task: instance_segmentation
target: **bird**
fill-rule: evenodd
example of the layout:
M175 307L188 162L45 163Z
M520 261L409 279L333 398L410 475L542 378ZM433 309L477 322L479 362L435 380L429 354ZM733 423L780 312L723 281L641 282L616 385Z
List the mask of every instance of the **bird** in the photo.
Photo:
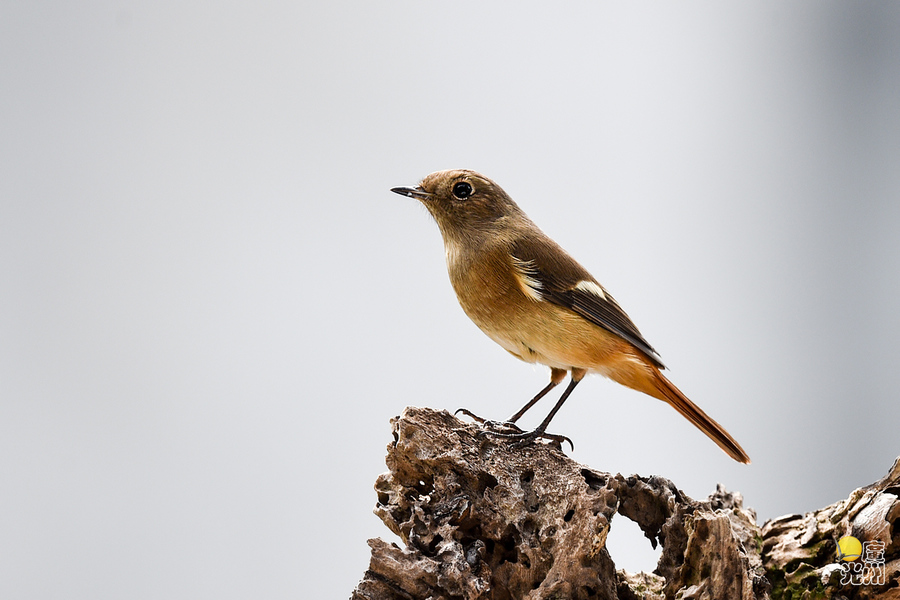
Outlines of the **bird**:
M473 170L458 169L433 172L414 187L393 187L390 191L420 201L436 222L442 236L449 279L464 313L491 339L519 360L549 366L550 382L505 423L515 431L497 434L525 443L541 438L560 442L569 438L546 432L548 425L577 385L589 373L601 375L627 387L666 402L711 439L734 460L748 465L751 459L736 440L661 373L665 367L658 353L647 341L613 296L581 265L531 221L527 215L497 183ZM514 424L521 416L569 375L570 382L546 418L532 432L524 432ZM464 409L459 409L483 423L487 421Z

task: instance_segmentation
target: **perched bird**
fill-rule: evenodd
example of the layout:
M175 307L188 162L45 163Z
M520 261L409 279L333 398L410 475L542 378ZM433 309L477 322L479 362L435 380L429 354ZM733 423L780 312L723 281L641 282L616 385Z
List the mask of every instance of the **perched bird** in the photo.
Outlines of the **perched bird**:
M547 365L551 368L550 383L506 422L514 424L526 411L571 373L570 383L550 413L534 431L504 434L523 441L545 438L561 441L569 438L546 433L547 425L586 373L597 373L628 387L667 402L738 462L749 463L751 459L729 433L683 394L660 371L665 368L658 355L616 301L589 272L540 230L498 184L471 170L447 170L430 174L416 187L396 187L390 191L420 200L436 221L443 238L449 276L459 302L466 314L485 334L521 361Z

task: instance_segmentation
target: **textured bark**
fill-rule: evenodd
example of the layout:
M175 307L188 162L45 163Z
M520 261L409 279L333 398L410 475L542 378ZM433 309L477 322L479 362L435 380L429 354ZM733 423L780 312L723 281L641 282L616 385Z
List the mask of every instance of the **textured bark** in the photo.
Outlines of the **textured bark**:
M666 599L896 598L900 555L900 505L897 501L899 462L886 479L854 492L849 499L815 513L783 517L757 527L754 511L744 508L741 495L720 487L705 501L692 500L666 478L613 475L577 464L551 445L535 443L518 448L442 411L407 407L402 415L392 420L394 437L385 460L390 471L378 477L376 513L403 542L404 548L378 539L368 540L372 551L370 566L352 596L353 600L424 599L468 600L545 599ZM889 576L884 585L843 585L835 552L837 538L854 532L861 539L886 540ZM634 520L654 546L663 545L655 574L629 574L616 569L605 543L615 514Z
M857 600L880 599L900 600L900 468L899 457L887 475L871 485L853 491L848 498L824 508L804 515L787 515L770 521L762 526L764 563L775 591L780 597L795 598L844 597ZM852 583L850 565L836 561L837 540L849 534L861 540L882 542L884 548L883 585L875 582ZM859 567L865 564L861 560L852 566Z

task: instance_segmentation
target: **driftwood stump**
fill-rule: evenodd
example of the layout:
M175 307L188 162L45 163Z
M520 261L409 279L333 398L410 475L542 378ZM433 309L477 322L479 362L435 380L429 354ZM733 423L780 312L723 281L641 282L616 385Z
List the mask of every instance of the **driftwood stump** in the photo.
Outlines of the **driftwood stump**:
M390 471L377 477L375 513L403 540L404 548L373 538L371 564L352 596L352 600L423 599L469 600L544 599L767 599L795 598L900 599L900 458L883 480L853 492L848 499L807 515L791 515L770 521L759 528L753 511L743 507L742 496L720 487L705 501L692 500L666 478L613 475L580 465L549 444L538 443L519 448L495 437L479 435L480 427L460 421L446 412L409 407L392 421L394 438L385 461ZM614 515L618 514L635 521L653 545L662 544L662 554L654 574L630 574L617 570L605 544ZM883 544L881 579L872 578L874 571L852 573L855 565L837 559L837 540L846 535Z

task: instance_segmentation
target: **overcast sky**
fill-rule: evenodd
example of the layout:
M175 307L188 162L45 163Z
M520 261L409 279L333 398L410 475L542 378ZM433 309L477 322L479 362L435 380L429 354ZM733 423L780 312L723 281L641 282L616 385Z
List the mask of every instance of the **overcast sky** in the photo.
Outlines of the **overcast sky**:
M348 596L368 565L368 537L394 537L371 512L393 417L408 405L470 410L495 419L508 417L547 382L547 369L517 362L466 319L449 287L439 232L421 205L388 192L442 168L474 168L500 183L529 215L613 293L669 367L669 377L737 438L755 462L739 466L665 404L595 376L582 384L550 426L575 440L574 459L600 470L667 476L692 497L706 497L720 481L766 518L819 508L884 475L899 452L897 381L900 348L900 4L817 0L805 2L556 3L284 2L4 2L0 14L0 598L338 598ZM618 566L652 568L654 555L642 535L615 519L611 553ZM548 398L522 424L534 427L552 406Z

